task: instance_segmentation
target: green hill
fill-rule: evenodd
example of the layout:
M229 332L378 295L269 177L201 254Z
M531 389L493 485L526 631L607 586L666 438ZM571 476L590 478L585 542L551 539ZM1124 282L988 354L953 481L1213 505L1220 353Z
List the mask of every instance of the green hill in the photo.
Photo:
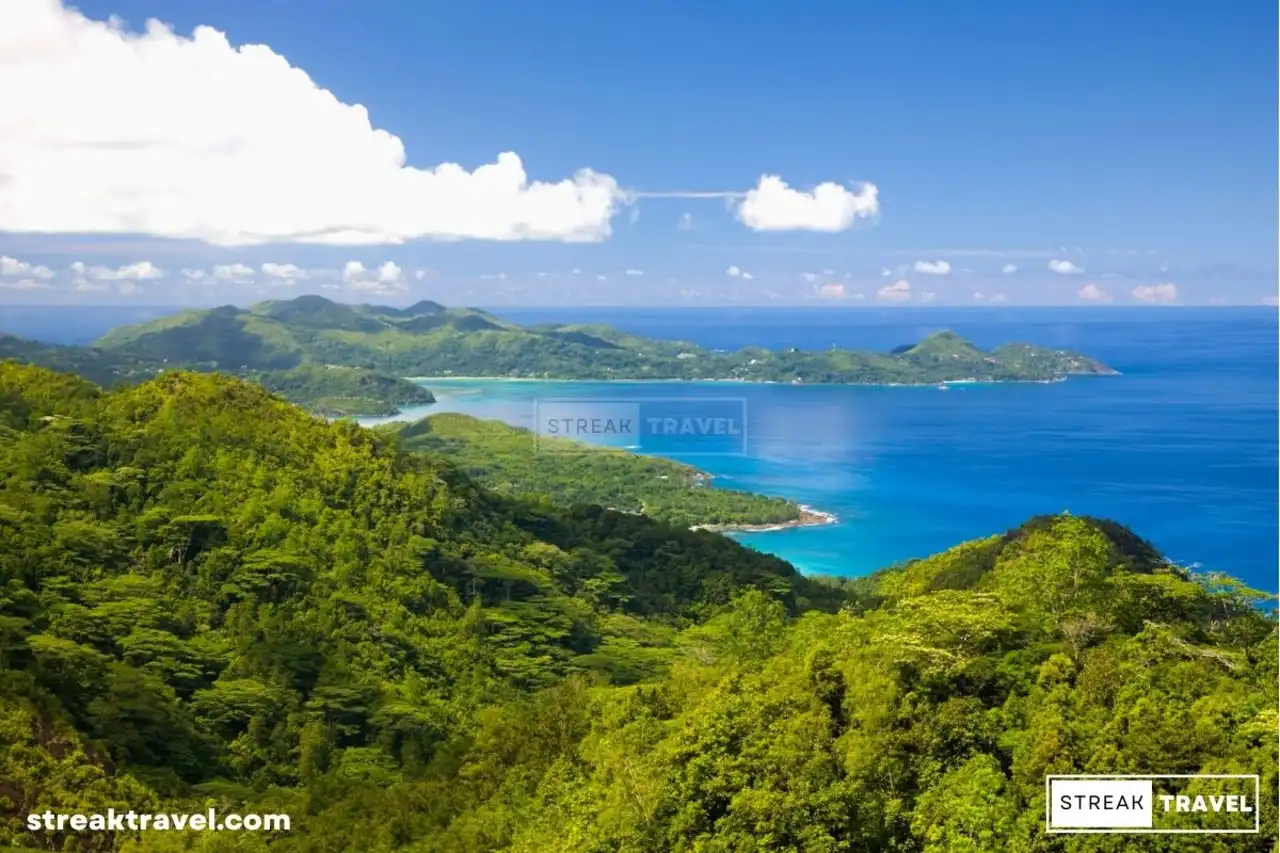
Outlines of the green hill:
M77 378L6 362L0 376L0 846L107 851L406 851L564 853L707 851L1211 850L1269 852L1277 829L1277 630L1253 593L1224 576L1197 577L1163 560L1152 546L1118 524L1064 515L1044 518L860 580L818 583L725 538L587 506L569 510L493 494L434 453L406 452L372 431L313 418L251 384L220 376L170 372L139 386L104 392ZM1201 838L1049 838L1043 834L1046 773L1260 773L1262 833L1215 846ZM292 832L27 832L25 815L46 812L287 813Z
M246 309L227 306L113 330L96 343L102 350L139 359L225 370L275 370L305 364L336 364L363 368L397 376L470 376L581 379L701 379L788 382L895 384L925 384L956 380L1045 381L1073 375L1112 373L1105 365L1076 353L1021 344L984 352L951 333L942 332L916 344L885 354L842 349L774 352L757 347L721 353L682 342L648 340L598 324L547 324L525 328L474 309L447 309L433 302L421 302L407 309L335 303L316 295L262 303Z
M403 379L360 368L334 365L300 364L290 368L270 369L220 368L223 372L248 378L309 411L329 417L383 416L396 414L403 407L434 403L434 396L421 386ZM0 359L73 373L105 387L133 385L175 368L211 371L219 369L218 358L186 363L163 358L137 356L111 349L51 345L0 334ZM165 348L181 344L183 328L202 329L226 324L225 316L213 317L190 313L173 317L160 335ZM238 334L218 345L237 353L245 335ZM267 363L286 364L288 359L267 358ZM201 355L216 354L213 349L205 348ZM123 331L115 340L128 340ZM256 344L242 351L252 352Z
M538 452L532 432L495 421L479 420L465 415L449 413L434 415L412 424L392 424L380 429L397 437L404 449L429 451L444 455L484 486L506 495L545 496L559 506L593 504L632 513L641 513L672 524L734 526L791 524L801 520L801 508L789 500L712 487L710 476L688 465L664 459L639 455L619 449L579 444L567 453ZM543 437L539 442L566 442Z

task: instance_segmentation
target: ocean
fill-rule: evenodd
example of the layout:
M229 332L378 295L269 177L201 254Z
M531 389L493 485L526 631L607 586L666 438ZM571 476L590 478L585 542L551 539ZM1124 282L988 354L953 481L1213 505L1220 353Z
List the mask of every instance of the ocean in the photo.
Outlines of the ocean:
M562 383L479 381L423 382L440 397L437 405L403 414L409 418L435 411L460 411L530 427L535 400L553 398L665 399L713 397L746 398L747 426L745 453L683 458L714 475L716 485L784 496L839 516L835 525L736 535L745 545L782 556L804 571L852 576L1011 528L1034 515L1064 511L1113 519L1130 527L1178 563L1229 573L1256 587L1277 591L1277 422L1277 317L1275 309L1110 308L820 309L493 309L516 323L601 321L640 335L687 340L712 349L755 345L812 349L835 346L887 350L948 328L987 348L1010 340L1079 350L1120 370L1121 376L1076 378L1060 383L907 388L677 383ZM55 313L6 321L4 330L63 343L82 342L104 332L102 315L73 318L60 308Z

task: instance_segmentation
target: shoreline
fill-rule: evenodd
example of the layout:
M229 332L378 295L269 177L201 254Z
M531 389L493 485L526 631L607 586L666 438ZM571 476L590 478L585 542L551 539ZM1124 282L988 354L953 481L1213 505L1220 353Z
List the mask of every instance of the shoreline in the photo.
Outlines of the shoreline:
M837 514L815 509L805 504L799 504L800 515L791 521L756 524L708 524L694 525L688 528L692 531L706 531L724 534L754 532L771 532L806 527L833 525L839 523Z
M712 379L701 378L697 379L670 378L666 379L576 378L507 377L495 376L414 376L400 377L408 381L417 383L436 382L498 382L560 384L581 383L612 384L724 384L769 385L798 387L903 388L935 388L946 385L1001 385L1024 384L1055 384L1074 378L1117 376L1123 375L1119 370L1109 372L1081 372L1045 379L989 379L967 378L936 380L921 382L813 382L745 379L734 378Z

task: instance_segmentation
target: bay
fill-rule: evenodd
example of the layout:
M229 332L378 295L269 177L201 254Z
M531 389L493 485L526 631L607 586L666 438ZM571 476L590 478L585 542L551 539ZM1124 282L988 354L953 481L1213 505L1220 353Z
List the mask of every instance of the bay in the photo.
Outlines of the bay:
M1277 338L1274 309L1013 309L812 310L804 309L527 309L496 312L516 322L605 322L641 335L681 339L717 349L751 345L812 349L835 345L882 350L949 328L986 347L1013 340L1078 349L1121 370L1122 376L1079 378L1052 384L956 385L944 393L935 388L761 385L734 383L575 383L477 380L423 381L441 399L436 405L399 416L409 418L437 411L458 411L530 428L535 401L571 397L589 399L746 398L748 419L746 455L668 454L713 473L716 485L784 496L840 516L836 525L736 535L745 545L779 555L805 571L852 576L1013 527L1035 514L1067 511L1113 519L1129 526L1177 562L1230 573L1261 589L1277 589Z

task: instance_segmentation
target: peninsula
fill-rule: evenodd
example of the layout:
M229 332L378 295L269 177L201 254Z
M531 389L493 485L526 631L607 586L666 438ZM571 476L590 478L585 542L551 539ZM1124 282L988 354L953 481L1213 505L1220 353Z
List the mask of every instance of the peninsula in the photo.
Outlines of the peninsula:
M533 433L498 421L484 420L461 414L443 412L412 423L392 423L374 429L381 434L396 439L403 450L428 452L448 458L474 480L497 493L515 497L545 498L560 508L594 504L630 514L641 514L674 525L720 532L766 530L834 523L835 517L782 498L713 487L711 475L692 466L667 459L641 455L620 449L541 436L538 443L574 444L573 452L537 452Z

